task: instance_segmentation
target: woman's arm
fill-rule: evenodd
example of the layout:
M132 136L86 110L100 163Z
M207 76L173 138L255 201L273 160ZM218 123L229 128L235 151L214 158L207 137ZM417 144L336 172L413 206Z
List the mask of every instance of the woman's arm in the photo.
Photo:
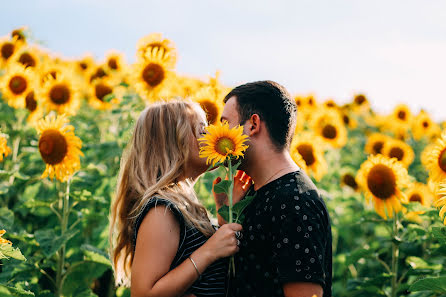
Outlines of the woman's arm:
M149 211L143 220L139 229L137 239L131 274L131 297L148 296L182 296L198 277L198 273L191 261L187 259L173 270L169 271L172 262L178 249L179 243L180 226L172 212L166 206L160 205ZM241 230L241 226L237 224L229 224L227 228L222 228L218 231L202 246L192 253L191 257L196 264L200 274L212 263L219 258L231 255L238 251L234 232Z

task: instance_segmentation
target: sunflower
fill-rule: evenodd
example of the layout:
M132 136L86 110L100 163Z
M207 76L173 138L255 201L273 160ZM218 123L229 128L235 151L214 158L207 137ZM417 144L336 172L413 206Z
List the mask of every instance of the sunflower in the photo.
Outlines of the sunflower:
M214 87L207 86L202 88L194 95L192 97L195 102L199 103L202 108L206 113L206 117L209 124L216 124L220 119L221 112L223 107L221 102L217 96L217 93Z
M104 110L109 109L115 104L119 103L118 97L122 97L116 93L122 94L121 90L124 87L115 86L109 79L105 78L103 79L99 79L94 81L90 86L90 90L88 98L89 98L89 104L96 109Z
M297 164L299 160L299 156L296 156L297 153L305 162L305 166L301 166L308 174L312 174L318 182L327 171L327 165L326 161L324 157L324 150L323 152L324 143L320 136L315 135L309 131L296 134L293 139L290 148L290 154Z
M11 152L11 150L7 145L7 136L4 134L0 133L0 161L3 161L3 157L4 157L8 156Z
M444 180L446 177L446 130L444 130L441 135L432 145L428 145L422 154L422 161L425 166L429 172L429 177L435 182Z
M332 108L337 109L338 107L338 106L334 100L333 99L329 99L327 100L323 103L323 107L326 108Z
M434 194L427 185L426 185L422 183L415 182L417 183L412 183L409 187L405 192L405 194L409 203L413 202L417 202L424 206L428 207L431 206L434 200Z
M0 244L5 244L12 245L11 241L7 240L2 237L6 232L3 228L1 231L0 229Z
M80 157L84 154L81 152L82 142L74 133L74 127L71 125L67 125L68 121L64 114L56 117L54 113L51 113L36 124L36 129L40 135L38 143L38 148L42 158L46 165L46 169L40 178L44 178L48 176L52 179L55 177L62 182L67 181L76 171L80 169Z
M19 28L12 30L11 33L11 38L15 39L23 43L26 43L27 37L28 34L29 36L29 31L28 27L24 26Z
M17 50L11 58L10 57L11 61L17 62L25 66L26 67L30 67L38 70L42 63L41 60L42 53L41 50L37 49L36 47L24 46Z
M132 80L135 88L139 95L147 101L150 102L157 100L160 95L167 97L169 97L169 82L171 82L173 76L168 66L167 60L160 51L157 52L153 51L150 55L146 55L146 60L134 64L132 74Z
M359 187L356 181L355 175L350 172L346 171L348 172L343 173L341 177L341 181L340 182L341 186L346 186L356 191L360 188Z
M42 88L39 89L36 95L39 98L47 111L56 110L59 115L65 113L68 115L72 115L76 113L80 105L81 94L79 85L70 72L63 72L55 78L48 76Z
M356 128L358 124L355 118L356 117L353 117L349 111L344 108L340 110L340 115L344 124L347 128L352 129Z
M384 144L383 148L382 149L382 154L389 157L390 158L395 158L399 161L403 163L406 168L413 162L414 158L414 153L412 147L403 141L396 139L389 138Z
M359 115L363 115L369 112L370 110L370 104L365 94L359 93L354 95L353 100L350 106L351 106L351 110L355 113Z
M412 132L413 136L416 140L420 140L421 138L425 138L430 139L434 137L439 134L439 131L441 131L440 126L433 121L432 120L427 112L423 110L422 109L416 117L415 116L412 125Z
M406 198L401 189L405 187L409 184L409 177L407 171L400 162L395 159L391 159L381 155L370 156L361 166L357 174L356 179L357 183L364 192L368 203L371 198L374 202L374 206L376 211L382 218L386 219L393 216L393 212L398 212L402 210L401 202L406 203ZM387 216L386 213L385 208L387 211Z
M390 137L384 134L378 133L372 133L367 139L366 146L365 144L365 149L366 153L375 155L378 154L382 154L382 150L385 144L390 138Z
M126 70L126 63L125 61L124 54L114 50L111 50L106 54L105 63L107 69L112 73L118 73L123 74Z
M438 185L438 189L436 193L437 194L439 198L435 201L435 207L439 208L441 207L439 214L440 218L444 219L443 223L446 225L446 215L445 217L446 211L446 180L442 180L444 181Z
M7 100L7 104L15 108L21 108L25 107L25 96L34 88L35 82L35 76L34 72L30 69L25 68L24 66L18 63L9 63L6 73L0 77L0 89L3 98Z
M213 166L218 163L224 162L229 155L237 158L243 156L243 152L249 147L245 143L248 136L243 134L243 126L238 126L234 128L230 129L228 123L226 122L220 125L210 125L206 127L207 134L198 140L200 143L200 152L199 154L201 158L207 158L206 164L212 163Z
M294 162L303 170L308 173L308 169L305 161L300 153L296 150L294 150L293 154L291 156Z
M338 148L342 147L346 144L347 140L347 131L338 111L333 109L323 108L315 113L315 114L311 119L310 125L315 134L321 136L325 143L329 144L331 147Z
M7 63L9 62L9 58L12 57L15 52L23 45L22 43L17 41L18 40L12 40L8 38L4 37L0 39L0 68L2 68L6 67Z
M386 120L384 124L384 128L388 129L394 133L395 137L402 139L405 139L407 136L407 132L411 125L413 116L408 106L404 104L398 104L394 109L392 113L386 117Z
M39 103L36 99L34 91L31 91L26 95L25 100L25 105L26 109L30 112L27 118L27 122L32 125L39 119L43 116L43 111Z
M173 68L175 66L177 57L177 52L175 46L171 40L163 38L161 33L153 33L139 39L137 45L137 58L142 61L149 59L154 55L159 55L163 57L164 61L164 65L169 68Z

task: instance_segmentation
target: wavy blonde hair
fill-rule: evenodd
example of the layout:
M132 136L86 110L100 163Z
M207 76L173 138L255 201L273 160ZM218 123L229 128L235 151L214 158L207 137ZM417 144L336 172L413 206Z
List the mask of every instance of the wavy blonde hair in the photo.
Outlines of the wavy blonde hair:
M193 180L189 179L179 181L180 178L185 176L186 163L190 154L190 148L194 146L193 137L199 136L199 125L206 120L205 114L198 104L188 101L174 101L155 103L145 108L141 113L136 123L131 140L122 154L115 198L111 207L109 234L110 256L115 275L115 285L130 286L131 268L134 256L134 247L132 242L134 233L134 226L136 219L150 199L155 196L169 200L176 205L183 215L187 224L193 225L206 236L211 236L215 231L208 217L206 209L201 205L193 188Z

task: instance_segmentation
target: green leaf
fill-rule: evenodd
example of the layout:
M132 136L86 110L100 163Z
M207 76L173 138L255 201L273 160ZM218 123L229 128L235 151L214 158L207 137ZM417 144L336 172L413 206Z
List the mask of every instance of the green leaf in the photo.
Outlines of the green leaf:
M446 276L441 276L443 277L437 277L427 278L421 279L417 281L410 286L409 291L413 292L422 291L428 291L438 293L446 293Z
M2 229L6 229L6 230L11 228L13 224L14 220L14 215L13 211L8 209L9 208L0 208L0 230Z
M225 194L229 195L229 189L231 185L231 181L227 180L223 180L218 183L219 184L214 185L214 191L216 194L223 193L227 193Z
M0 285L0 297L7 296L34 296L34 293L30 291L29 291L19 288L8 286L1 284Z
M233 206L233 212L235 217L238 222L243 222L243 220L241 216L244 210L252 201L255 197L257 193L255 193L255 194L251 196L247 196L243 199L234 205Z
M432 233L435 238L442 244L446 245L446 228L442 227L433 227L432 229Z
M0 244L0 259L4 259L5 258L7 259L11 257L12 258L19 260L26 261L26 259L21 252L19 248L14 248L12 245L8 244Z
M411 256L406 259L406 263L412 267L414 269L423 269L436 270L440 270L442 269L442 265L441 264L433 265L429 264L419 257Z
M81 245L81 250L83 250L86 256L86 259L94 262L104 264L111 267L111 263L107 254L103 251L91 245L85 244Z
M351 264L356 264L357 261L362 258L371 257L374 252L375 252L376 248L371 248L367 249L363 248L358 248L360 249L357 249L352 252L347 256L346 263L347 266Z
M95 296L93 295L84 295L87 290L95 279L101 276L110 266L99 263L91 261L81 261L72 264L72 266L68 269L66 277L63 286L62 290L64 296Z
M227 222L229 222L229 207L226 205L222 206L218 211L218 214Z
M60 249L65 243L79 232L79 230L67 230L64 235L57 235L53 229L48 229L46 230L40 230L35 232L35 237L40 246L41 246L42 250L46 257L50 257Z

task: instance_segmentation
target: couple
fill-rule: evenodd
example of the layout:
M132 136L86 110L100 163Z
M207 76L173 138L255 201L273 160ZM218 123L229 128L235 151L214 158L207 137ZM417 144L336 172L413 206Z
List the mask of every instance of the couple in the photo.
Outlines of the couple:
M206 115L199 105L188 101L175 101L151 105L142 112L136 124L132 139L122 158L116 196L111 209L110 240L110 252L117 284L131 286L131 296L227 296L251 297L256 296L331 296L332 265L331 230L329 217L325 204L311 180L294 162L288 153L296 122L296 104L283 86L271 81L260 81L237 86L224 99L225 104L221 119L228 122L230 127L242 125L245 134L249 136L249 145L240 167L246 174L236 174L234 190L234 203L241 200L248 191L256 191L256 197L244 211L245 217L243 224L228 224L218 217L219 226L213 226L193 189L194 181L207 170L206 160L199 157L199 140L205 132ZM236 275L228 280L228 260L232 254L235 258ZM214 193L217 209L228 202L225 195ZM221 181L217 178L213 185Z

